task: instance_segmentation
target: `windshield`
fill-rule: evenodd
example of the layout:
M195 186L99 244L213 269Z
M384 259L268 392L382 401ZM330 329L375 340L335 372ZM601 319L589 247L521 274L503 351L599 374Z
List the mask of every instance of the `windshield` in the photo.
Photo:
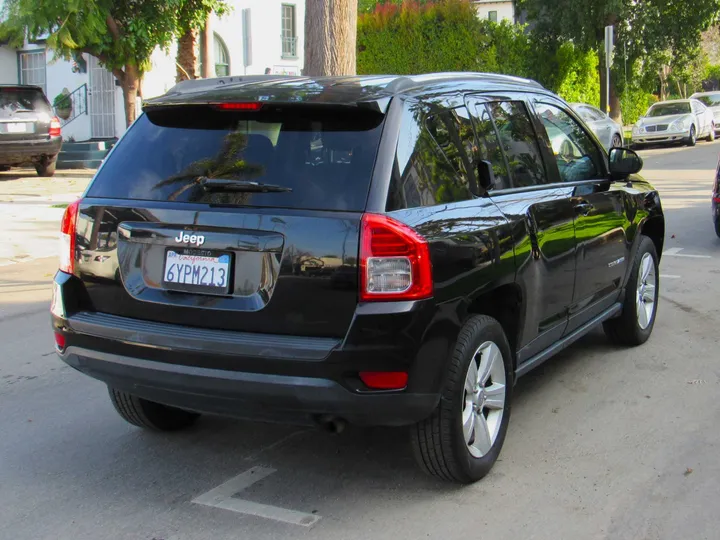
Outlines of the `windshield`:
M713 94L701 96L694 98L697 99L707 106L710 107L720 107L720 93L716 94Z
M690 103L686 102L680 102L676 103L671 103L657 104L649 109L647 116L652 117L657 117L684 114L690 114L691 110Z
M151 112L141 117L108 158L108 165L100 170L88 193L92 197L293 208L360 211L364 209L381 132L383 116L366 111L343 112L336 110L303 108L269 113L231 113L196 107ZM207 190L206 179L227 179L256 182L290 189L267 193Z
M49 111L49 106L42 92L33 88L0 88L0 113L14 113L20 111Z

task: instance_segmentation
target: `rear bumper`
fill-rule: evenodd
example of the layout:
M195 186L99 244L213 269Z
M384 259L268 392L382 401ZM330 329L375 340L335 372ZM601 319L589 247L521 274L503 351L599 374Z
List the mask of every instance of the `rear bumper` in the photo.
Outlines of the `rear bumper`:
M355 424L399 426L411 424L430 416L439 402L445 366L460 329L437 316L439 311L433 300L382 305L383 303L360 305L346 336L342 339L248 333L176 325L75 310L72 303L81 293L83 285L77 278L58 271L54 284L52 319L54 330L65 336L66 348L58 354L70 366L113 387L152 401L195 411L244 418L304 424L327 414ZM408 373L408 386L401 390L379 391L366 388L357 376L360 371L403 371Z
M60 151L62 145L62 141L61 137L54 137L54 138L36 141L0 141L0 165L18 165L23 163L39 161L43 159L55 157Z
M70 366L113 387L149 400L194 411L243 418L281 421L289 423L308 423L314 418L328 415L361 425L407 425L427 417L438 403L437 395L399 392L357 394L329 379L229 371L153 361L73 347L69 347L60 357Z

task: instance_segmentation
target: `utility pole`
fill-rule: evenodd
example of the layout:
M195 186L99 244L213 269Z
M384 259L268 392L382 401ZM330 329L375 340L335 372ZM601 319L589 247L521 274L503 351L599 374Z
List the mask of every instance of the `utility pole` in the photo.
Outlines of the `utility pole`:
M610 114L610 68L612 64L614 48L614 26L605 26L605 48L606 86L605 90L606 94L606 113Z

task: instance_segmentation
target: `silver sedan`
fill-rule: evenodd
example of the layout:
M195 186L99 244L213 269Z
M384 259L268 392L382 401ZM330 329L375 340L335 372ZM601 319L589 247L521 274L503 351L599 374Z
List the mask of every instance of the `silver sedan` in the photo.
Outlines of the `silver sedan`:
M701 102L713 112L716 134L720 128L720 91L716 91L712 92L704 92L693 94L690 99L696 99Z
M591 105L579 103L575 103L570 105L594 133L604 147L608 150L614 147L623 147L623 130L622 126L613 120L599 109Z
M693 147L699 138L705 138L709 141L715 140L715 121L712 111L696 99L684 99L660 102L653 105L635 125L632 132L632 144L637 147L647 144L681 142Z

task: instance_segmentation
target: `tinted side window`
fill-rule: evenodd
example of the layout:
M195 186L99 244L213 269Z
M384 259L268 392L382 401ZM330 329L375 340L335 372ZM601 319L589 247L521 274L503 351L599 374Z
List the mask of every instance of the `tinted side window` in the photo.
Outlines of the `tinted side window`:
M547 183L543 163L534 128L524 102L514 101L507 102L492 102L487 105L494 120L508 163L510 175L513 187L527 187Z
M494 188L495 190L511 188L510 180L505 159L495 126L490 115L488 108L484 103L479 103L473 108L478 145L478 159L490 162L493 168L496 183Z
M586 121L598 121L604 118L602 114L598 111L593 108L589 107L582 107L580 110L581 117Z
M470 191L477 193L476 172L476 142L471 120L466 107L460 107L435 114L427 118L426 127L443 153L460 177L460 182L466 185ZM462 200L469 198L465 196Z
M578 181L596 179L602 177L601 158L598 149L580 125L571 116L561 109L552 105L544 104L537 104L536 109L544 126L553 151L562 181Z
M459 120L458 114L445 115L432 115L428 122L425 107L419 103L408 103L404 108L400 134L387 206L388 210L434 205L467 200L473 197L468 180L475 177L466 175L467 170L473 168L472 153L468 154L468 146L453 144L449 140L463 140L468 144L475 141L471 126L468 131L463 120ZM428 123L433 126L434 137L428 128ZM439 144L443 145L449 156L441 149Z

